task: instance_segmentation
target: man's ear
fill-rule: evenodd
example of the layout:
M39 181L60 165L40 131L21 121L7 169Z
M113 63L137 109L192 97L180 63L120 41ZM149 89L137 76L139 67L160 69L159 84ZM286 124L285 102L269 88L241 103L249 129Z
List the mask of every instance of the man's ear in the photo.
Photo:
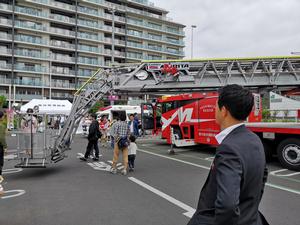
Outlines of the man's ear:
M227 117L229 112L228 111L225 106L222 106L221 110L220 110L223 118Z

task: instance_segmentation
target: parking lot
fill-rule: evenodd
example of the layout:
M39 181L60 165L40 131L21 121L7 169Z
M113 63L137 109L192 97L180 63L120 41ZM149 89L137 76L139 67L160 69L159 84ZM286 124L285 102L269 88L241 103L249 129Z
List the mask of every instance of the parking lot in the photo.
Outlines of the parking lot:
M102 156L99 162L81 162L78 158L85 150L87 139L78 135L75 140L71 151L67 152L68 158L56 164L51 165L45 169L13 169L16 162L12 161L5 162L4 173L5 181L3 185L7 192L0 200L0 224L6 224L67 225L87 224L92 225L115 225L119 224L128 225L139 225L143 224L152 225L177 225L186 224L196 208L200 191L204 183L209 170L211 161L214 155L214 149L201 147L175 148L176 154L172 155L167 154L170 146L158 137L149 137L138 140L138 150L135 171L123 177L120 173L113 175L107 171L111 165L112 151L109 147L101 148ZM269 170L269 178L261 204L260 209L272 225L292 225L299 224L300 192L300 173L283 169L275 159L268 164ZM9 149L13 149L14 143L9 143Z

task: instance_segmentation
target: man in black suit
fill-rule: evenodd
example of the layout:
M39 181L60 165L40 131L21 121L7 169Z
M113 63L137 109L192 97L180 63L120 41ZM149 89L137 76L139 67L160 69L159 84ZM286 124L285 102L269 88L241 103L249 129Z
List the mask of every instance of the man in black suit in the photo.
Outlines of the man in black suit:
M243 123L249 115L252 109L254 100L251 92L236 84L223 87L219 92L219 98L216 105L216 121L220 126L222 131L216 136L219 145L216 151L216 155L211 167L208 177L201 192L196 212L187 225L263 225L268 224L264 217L258 210L259 205L263 192L268 173L267 172L263 145L259 137L247 129Z

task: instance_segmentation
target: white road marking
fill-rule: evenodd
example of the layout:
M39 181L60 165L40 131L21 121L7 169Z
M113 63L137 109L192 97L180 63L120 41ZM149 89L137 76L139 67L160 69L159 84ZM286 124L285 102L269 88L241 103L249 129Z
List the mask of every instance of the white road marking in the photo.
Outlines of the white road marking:
M159 157L168 159L179 162L189 165L190 165L201 168L208 170L210 170L210 168L205 166L200 165L193 163L188 162L183 160L181 160L174 158L158 154L151 152L149 152L145 150L138 149L138 151L148 154L157 156ZM283 186L277 185L270 183L266 183L266 186L278 189L284 191L285 191L296 194L300 195L300 191L288 188Z
M5 169L3 170L3 174L7 174L16 173L23 171L23 169L21 168L13 168L11 169Z
M4 193L5 195L0 198L2 199L6 199L20 196L26 193L25 190L7 190L9 191L4 191ZM13 193L16 192L18 193L6 196L7 193Z
M278 170L270 172L271 175L275 176L284 177L288 177L298 175L300 174L300 172L292 172L291 170L290 173L283 174L279 174L283 172L289 171L288 169L281 169L279 170Z
M133 177L128 177L128 179L137 184L141 186L159 196L170 202L175 205L185 210L186 212L182 214L190 218L192 217L196 210L193 208L178 200L162 192L157 189L156 189L145 183Z
M178 159L167 156L161 155L156 153L150 152L144 150L138 149L138 151L153 155L164 158L179 162L190 165L201 168L208 170L211 168L209 167L208 167L200 165L193 163Z
M215 157L209 157L205 158L205 160L212 162L213 161Z

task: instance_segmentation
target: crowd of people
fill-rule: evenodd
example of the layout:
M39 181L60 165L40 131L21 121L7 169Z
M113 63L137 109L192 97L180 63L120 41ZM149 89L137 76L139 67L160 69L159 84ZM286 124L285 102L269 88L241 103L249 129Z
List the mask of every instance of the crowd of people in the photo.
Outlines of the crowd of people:
M126 121L126 114L120 114L114 113L112 121L108 120L106 116L102 116L97 122L97 114L91 114L90 117L91 123L89 127L88 136L88 144L84 156L79 159L86 162L91 155L94 161L99 161L99 149L98 142L100 142L102 147L106 146L109 141L110 145L113 150L113 160L112 167L110 171L111 173L116 174L117 172L116 166L118 161L120 152L122 153L123 157L123 167L121 173L126 176L128 167L130 172L134 171L134 163L136 154L137 146L135 142L137 137L139 136L139 121L136 114L130 114L129 118L129 122Z

